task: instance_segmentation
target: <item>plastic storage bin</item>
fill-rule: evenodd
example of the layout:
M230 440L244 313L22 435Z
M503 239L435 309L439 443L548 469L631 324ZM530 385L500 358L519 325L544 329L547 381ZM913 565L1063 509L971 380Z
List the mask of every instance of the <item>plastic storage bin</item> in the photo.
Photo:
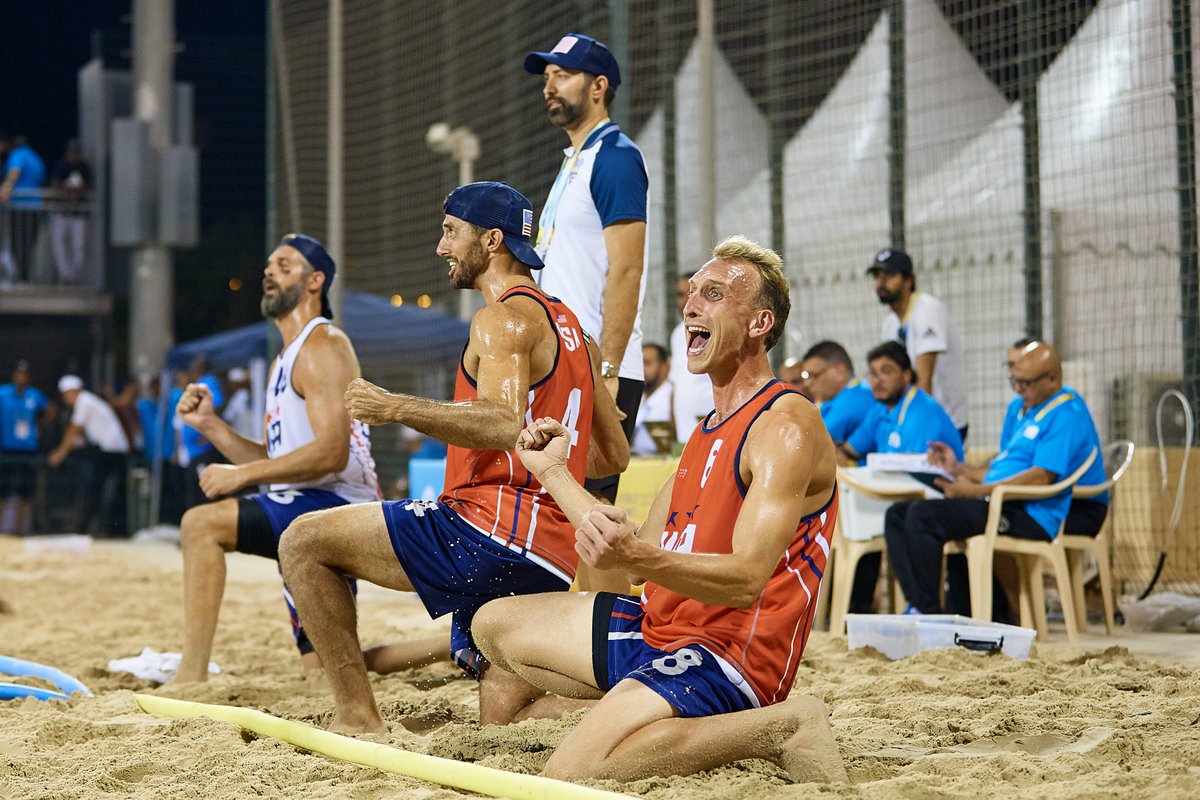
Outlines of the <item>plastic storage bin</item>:
M958 647L979 652L1001 652L1013 658L1028 658L1036 633L1033 629L973 619L955 615L895 615L847 614L848 646L851 650L867 646L873 647L892 659L899 659L928 649Z

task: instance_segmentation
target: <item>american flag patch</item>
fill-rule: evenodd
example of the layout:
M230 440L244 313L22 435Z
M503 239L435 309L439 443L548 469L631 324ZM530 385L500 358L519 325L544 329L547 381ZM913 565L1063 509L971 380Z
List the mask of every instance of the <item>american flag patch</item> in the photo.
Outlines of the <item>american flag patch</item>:
M562 314L558 314L556 320L560 323L567 323L567 319L565 315Z
M532 209L523 209L522 212L523 216L522 227L522 235L527 237L531 235L532 227Z

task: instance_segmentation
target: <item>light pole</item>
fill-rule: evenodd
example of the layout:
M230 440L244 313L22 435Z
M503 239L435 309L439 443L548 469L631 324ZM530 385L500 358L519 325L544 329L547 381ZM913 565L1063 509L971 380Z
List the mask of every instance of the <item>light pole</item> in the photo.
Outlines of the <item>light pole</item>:
M459 168L459 185L465 185L474 181L474 165L480 156L480 140L469 127L463 126L452 128L448 123L440 122L432 124L426 134L426 144L435 152L449 155L457 161ZM460 292L460 318L468 321L479 307L479 300L473 292Z

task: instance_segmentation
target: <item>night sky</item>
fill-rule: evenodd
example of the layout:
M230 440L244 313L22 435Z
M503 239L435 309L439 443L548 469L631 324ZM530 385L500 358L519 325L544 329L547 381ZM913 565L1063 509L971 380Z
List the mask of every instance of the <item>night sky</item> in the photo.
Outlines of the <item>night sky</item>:
M259 319L256 288L264 254L266 147L266 26L265 3L252 0L176 0L176 39L183 49L176 55L175 78L194 84L195 144L199 149L201 174L201 242L197 248L176 253L177 298L176 309L176 340L182 341ZM131 0L3 0L0 4L0 128L12 134L24 134L50 167L62 152L66 141L77 133L77 71L94 56L101 54L108 69L130 69ZM114 321L120 331L127 313L127 282L118 274L112 283L117 305ZM237 277L248 287L237 293L228 290L229 279ZM124 349L123 335L117 333L118 352ZM210 297L212 302L196 303L196 296Z

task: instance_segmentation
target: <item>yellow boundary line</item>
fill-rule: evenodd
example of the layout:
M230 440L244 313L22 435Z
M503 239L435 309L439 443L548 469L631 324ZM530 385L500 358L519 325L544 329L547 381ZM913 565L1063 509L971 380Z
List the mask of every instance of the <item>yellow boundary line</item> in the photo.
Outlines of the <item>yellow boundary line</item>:
M634 800L628 796L543 777L509 772L476 764L417 753L333 733L251 709L178 700L164 697L134 694L137 704L144 712L175 718L203 717L228 722L262 735L282 740L299 747L334 758L485 795L523 800Z

